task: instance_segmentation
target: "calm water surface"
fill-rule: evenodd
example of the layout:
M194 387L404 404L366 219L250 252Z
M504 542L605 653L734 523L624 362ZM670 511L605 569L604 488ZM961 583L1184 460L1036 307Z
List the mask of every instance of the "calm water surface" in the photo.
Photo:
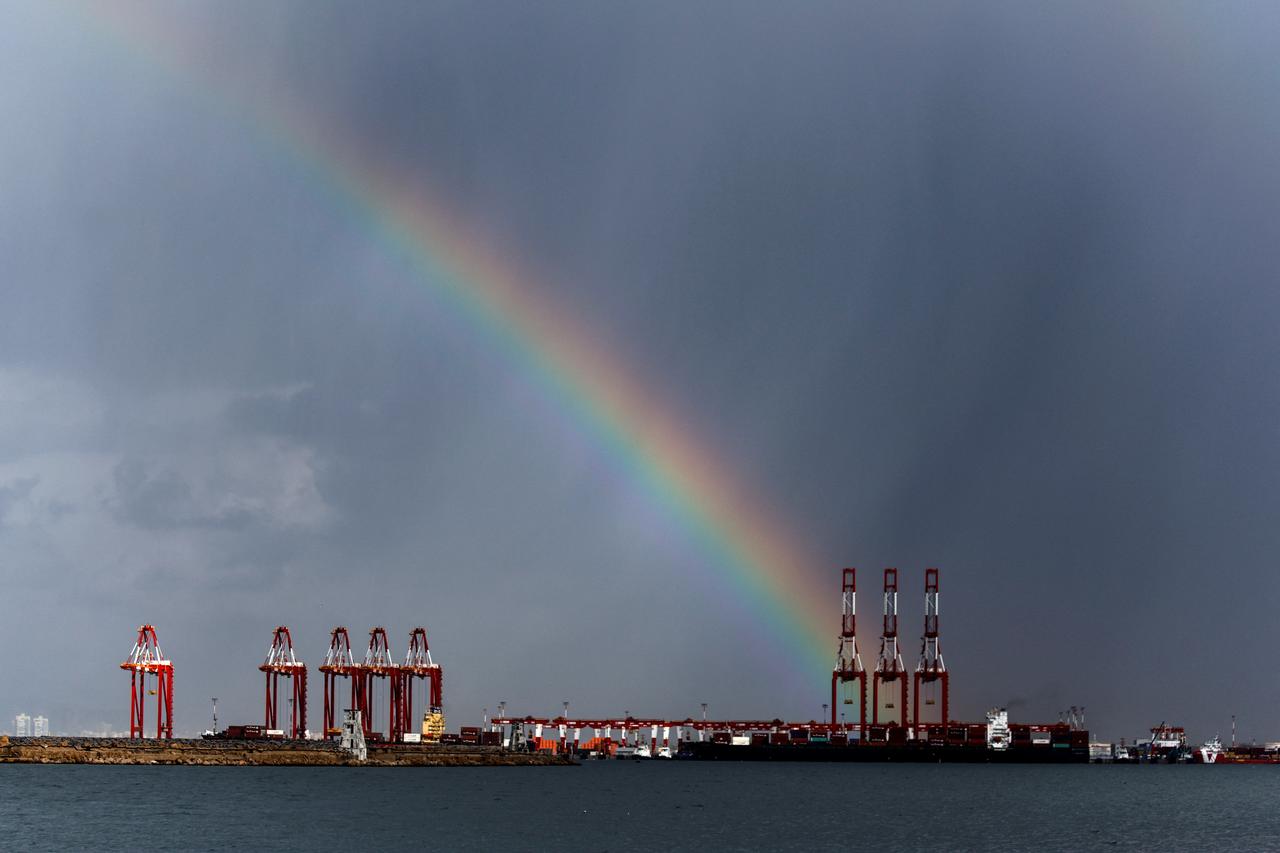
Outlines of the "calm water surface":
M909 850L1081 851L1094 850L1280 850L1280 767L1123 766L833 765L595 762L574 768L241 768L0 765L0 849L20 851L85 849L460 850Z

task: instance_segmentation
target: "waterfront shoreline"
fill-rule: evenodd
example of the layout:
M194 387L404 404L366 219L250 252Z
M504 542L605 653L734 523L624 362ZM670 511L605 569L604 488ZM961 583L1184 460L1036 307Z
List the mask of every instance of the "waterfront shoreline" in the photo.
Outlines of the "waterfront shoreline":
M502 748L464 745L396 746L370 746L367 761L359 761L330 741L301 741L83 738L62 737L0 738L0 763L49 764L227 766L357 766L390 767L497 766L569 766L577 763L567 756L507 751Z

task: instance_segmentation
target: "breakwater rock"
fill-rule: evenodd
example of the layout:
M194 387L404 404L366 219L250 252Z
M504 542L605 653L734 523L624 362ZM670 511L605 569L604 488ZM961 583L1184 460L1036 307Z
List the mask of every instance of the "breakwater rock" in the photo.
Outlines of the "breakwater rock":
M423 766L561 766L575 763L566 756L508 751L499 747L460 745L385 745L368 747L368 761L359 762L331 741L277 740L128 739L66 737L0 738L0 763L83 764L135 765L140 764L229 766L373 766L396 767Z

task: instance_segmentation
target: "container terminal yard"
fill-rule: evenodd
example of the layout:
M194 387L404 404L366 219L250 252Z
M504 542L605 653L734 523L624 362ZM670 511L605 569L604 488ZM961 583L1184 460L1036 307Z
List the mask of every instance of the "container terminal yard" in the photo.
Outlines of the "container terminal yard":
M322 665L323 722L314 733L308 725L307 666L297 655L288 626L275 627L261 671L265 676L263 723L232 724L218 730L214 699L214 728L197 741L174 739L174 663L163 654L154 625L143 624L122 667L130 676L129 739L0 738L0 761L229 764L559 764L598 758L766 761L916 762L1152 763L1280 763L1280 748L1224 746L1215 738L1197 750L1189 748L1183 729L1163 724L1152 728L1151 738L1129 746L1091 743L1081 709L1073 708L1056 723L1010 723L1005 709L993 709L979 722L950 719L950 676L939 643L940 570L928 567L924 574L924 623L920 658L914 670L907 670L899 649L897 568L883 570L882 629L875 668L866 670L856 640L856 569L844 568L841 575L841 622L830 690L829 719L804 721L707 719L705 704L700 718L677 720L631 716L596 718L569 717L567 704L557 717L513 716L501 702L496 716L453 733L446 731L442 667L433 660L424 627L409 631L405 656L397 660L385 627L371 628L363 657L356 656L347 627L334 627Z
M872 672L865 670L856 641L856 569L844 568L841 578L841 620L838 648L830 685L829 720L802 722L732 720L574 719L505 716L505 707L489 724L503 729L505 746L579 755L623 757L664 757L703 760L1047 762L1089 762L1089 735L1077 719L1044 725L1009 723L1005 710L993 709L982 722L969 723L950 720L950 677L940 648L939 617L940 575L938 568L925 569L924 622L921 657L914 671L907 670L899 649L898 612L898 569L890 568L883 571L883 618L878 660Z

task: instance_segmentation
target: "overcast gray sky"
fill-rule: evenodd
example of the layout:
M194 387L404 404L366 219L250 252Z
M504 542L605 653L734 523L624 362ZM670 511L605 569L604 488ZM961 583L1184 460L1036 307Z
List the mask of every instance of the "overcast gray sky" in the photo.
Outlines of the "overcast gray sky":
M461 317L367 223L236 104L255 88L283 92L447 208L632 370L822 562L793 583L832 587L830 625L834 655L840 565L860 567L863 660L876 655L878 570L901 568L904 652L914 666L923 567L943 568L942 641L960 719L1002 703L1028 721L1083 703L1098 734L1118 739L1167 719L1208 737L1239 715L1243 735L1279 740L1276 602L1280 208L1280 10L1268 3L390 3L243 2L142 5L143 14L192 37L233 82L218 95L109 33L112 13L30 1L0 4L0 644L0 713L47 713L57 730L128 721L122 660L141 621L153 621L176 668L178 730L202 729L214 694L225 722L261 717L260 663L275 624L289 624L308 663L320 663L329 627L385 624L399 653L411 626L425 624L444 674L450 723L470 723L503 698L516 711L679 715L816 717L828 686L732 585L717 587L715 559L522 369Z

